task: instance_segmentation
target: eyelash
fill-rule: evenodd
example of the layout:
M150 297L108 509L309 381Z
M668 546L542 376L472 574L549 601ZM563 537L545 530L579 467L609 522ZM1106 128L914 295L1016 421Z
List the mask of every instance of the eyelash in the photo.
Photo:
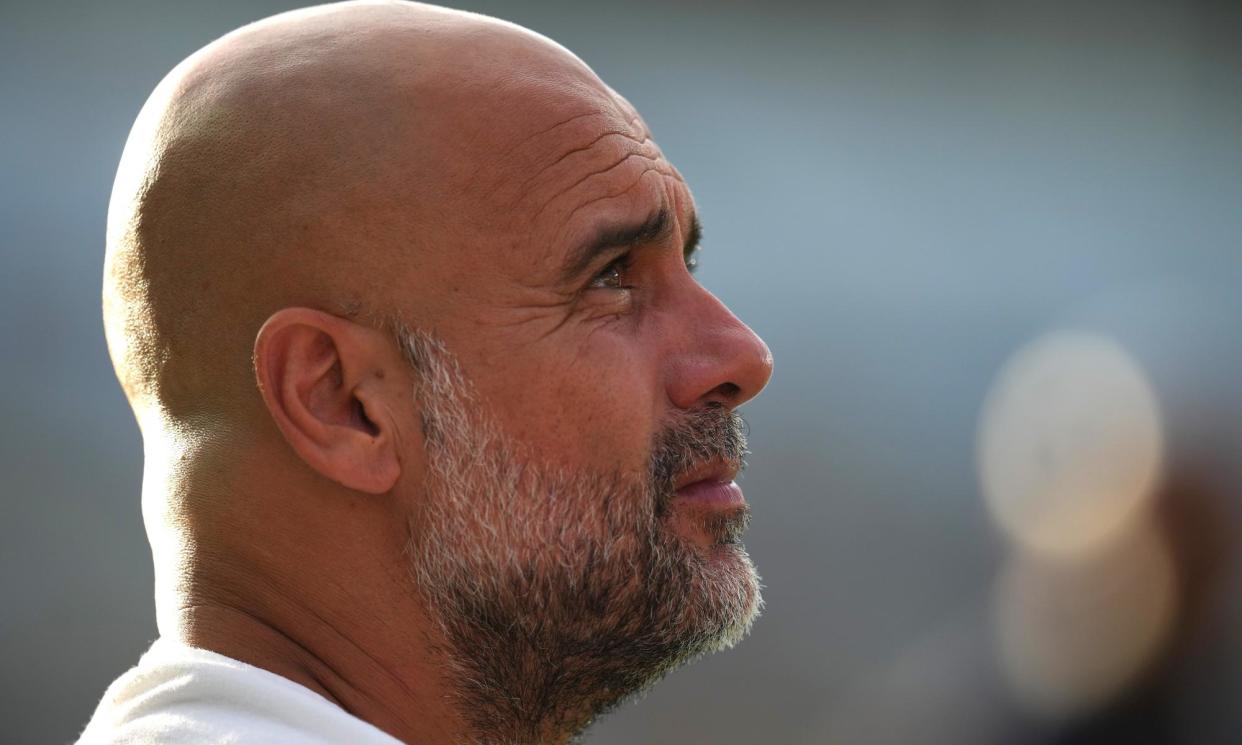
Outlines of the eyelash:
M623 282L625 273L631 268L632 257L628 252L616 258L606 266L591 280L590 289L632 289L629 285L619 284L615 286L599 283L602 277L612 272L616 272L619 276L617 282ZM685 264L688 271L693 275L697 270L698 266L697 253L697 248L685 258Z
M590 287L594 289L629 289L628 285L620 284L615 286L607 284L600 283L601 278L615 271L618 276L617 282L623 282L625 273L630 269L631 263L631 257L629 253L625 253L612 261L599 272L591 281Z

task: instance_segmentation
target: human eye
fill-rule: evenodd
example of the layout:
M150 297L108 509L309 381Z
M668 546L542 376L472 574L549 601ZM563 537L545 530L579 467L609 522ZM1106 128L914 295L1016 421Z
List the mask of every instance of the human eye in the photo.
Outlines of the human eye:
M608 289L612 290L629 289L625 283L627 272L629 268L630 258L629 254L625 254L612 261L593 278L588 286L589 289Z

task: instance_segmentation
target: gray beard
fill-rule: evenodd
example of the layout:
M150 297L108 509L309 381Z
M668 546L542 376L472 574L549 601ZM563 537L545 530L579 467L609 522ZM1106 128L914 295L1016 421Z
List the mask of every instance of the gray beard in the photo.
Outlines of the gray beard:
M456 360L436 338L398 326L400 346L415 370L428 467L425 496L411 517L408 549L412 576L442 637L436 645L456 707L474 729L474 742L504 745L565 741L583 730L594 718L651 685L670 670L703 654L734 646L746 634L762 606L756 572L739 540L750 518L746 507L700 519L699 527L716 540L711 549L697 548L673 532L669 519L674 479L691 467L711 458L740 461L746 450L741 417L721 406L708 406L687 414L656 437L647 475L573 472L541 466L513 440L502 434L477 401Z

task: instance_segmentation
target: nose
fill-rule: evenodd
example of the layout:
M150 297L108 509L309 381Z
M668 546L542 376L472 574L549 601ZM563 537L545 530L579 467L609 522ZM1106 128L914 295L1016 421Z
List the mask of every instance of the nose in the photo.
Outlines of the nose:
M766 386L772 374L773 364L771 352L762 339L740 320L717 297L698 285L692 303L683 309L679 319L682 332L673 335L667 386L670 399L676 407L689 410L710 403L722 404L732 410L753 398Z

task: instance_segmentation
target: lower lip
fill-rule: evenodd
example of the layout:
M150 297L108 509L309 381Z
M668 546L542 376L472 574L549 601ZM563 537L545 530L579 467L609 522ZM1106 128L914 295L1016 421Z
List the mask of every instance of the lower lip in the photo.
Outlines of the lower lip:
M719 507L737 506L746 504L741 488L734 482L720 482L705 480L690 484L676 491L677 499L706 506Z

